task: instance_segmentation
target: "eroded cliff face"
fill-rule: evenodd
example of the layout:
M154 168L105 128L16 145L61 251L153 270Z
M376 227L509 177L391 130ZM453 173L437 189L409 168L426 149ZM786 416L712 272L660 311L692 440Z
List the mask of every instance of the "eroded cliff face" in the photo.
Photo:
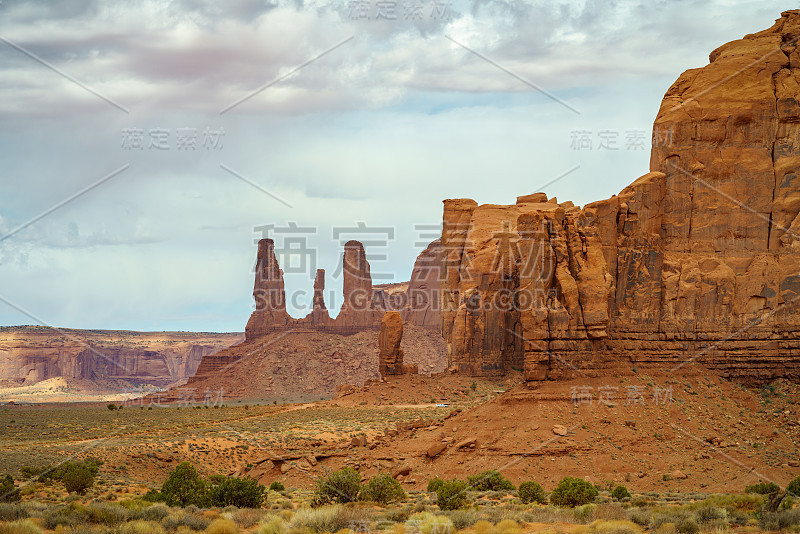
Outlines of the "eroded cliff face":
M0 383L7 386L29 385L51 378L60 377L101 382L111 380L124 383L164 386L187 379L194 374L202 358L242 341L242 334L218 334L163 332L139 332L59 329L32 327L3 327L0 331Z
M800 309L800 183L797 176L800 169L800 11L785 11L773 27L727 44L711 53L709 66L684 72L666 94L654 124L650 171L612 198L579 208L568 202L559 204L540 193L519 198L513 206L480 205L469 199L445 200L443 222L442 333L447 343L450 367L477 375L502 373L511 368L522 368L528 381L599 371L613 361L672 368L696 361L738 380L759 382L779 377L800 378Z

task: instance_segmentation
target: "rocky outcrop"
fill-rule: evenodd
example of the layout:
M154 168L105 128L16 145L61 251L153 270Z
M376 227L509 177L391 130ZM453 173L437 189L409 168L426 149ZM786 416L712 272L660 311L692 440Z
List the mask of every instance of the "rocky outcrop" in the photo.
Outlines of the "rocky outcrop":
M253 295L255 301L256 309L251 315L245 330L247 339L262 336L276 330L284 330L291 319L286 310L286 301L283 276L283 272L278 265L274 250L274 241L270 239L260 239L258 247Z
M401 314L396 311L389 311L384 314L381 322L380 331L378 339L379 355L379 371L382 376L397 375L409 373L417 374L417 365L409 364L404 364L404 354L401 344L403 336L403 320Z
M414 265L405 298L405 302L400 302L396 309L400 309L405 323L430 328L440 328L440 318L439 311L441 307L439 300L440 294L439 289L441 277L442 254L441 247L441 240L437 239L429 244L418 256Z
M379 326L382 315L383 308L373 300L372 282L369 263L363 246L360 242L353 240L345 243L343 258L343 304L335 321L336 327L342 331L356 331Z
M347 384L360 386L366 382L379 379L379 351L375 330L365 330L348 336L324 331L297 329L277 332L248 341L203 358L194 376L182 385L149 397L145 402L172 403L228 402L232 399L295 401L313 400L333 397L338 387ZM439 373L445 370L444 342L438 333L427 328L406 324L400 348L404 355L403 363L408 372Z
M602 370L610 360L674 368L695 361L741 381L760 382L780 377L800 378L800 314L796 302L800 297L800 180L800 50L800 11L785 11L773 27L713 50L708 67L686 71L666 93L654 125L650 172L610 199L579 208L538 193L517 198L515 206L480 205L466 198L444 202L443 233L442 333L447 343L449 365L455 370L478 375L501 374L512 368L523 369L528 381Z
M314 282L313 307L311 313L300 319L293 318L287 313L283 275L274 252L274 242L270 239L261 239L259 243L253 295L257 309L252 313L245 330L247 340L252 340L272 333L293 330L308 330L348 335L367 330L379 330L384 311L401 311L410 324L431 328L439 326L438 296L439 292L438 267L438 240L431 243L417 258L410 283L405 284L389 284L373 287L369 265L363 245L356 240L345 243L342 262L344 300L338 315L334 319L330 317L324 301L325 269L317 270Z
M0 327L0 385L13 386L28 385L56 377L93 381L99 384L114 381L117 387L146 384L157 386L165 386L185 380L194 374L202 358L242 341L242 334L216 334L173 332L142 332L58 329L47 327Z
M311 318L312 326L323 325L330 321L330 319L324 300L325 276L325 269L317 269L314 284L313 306Z

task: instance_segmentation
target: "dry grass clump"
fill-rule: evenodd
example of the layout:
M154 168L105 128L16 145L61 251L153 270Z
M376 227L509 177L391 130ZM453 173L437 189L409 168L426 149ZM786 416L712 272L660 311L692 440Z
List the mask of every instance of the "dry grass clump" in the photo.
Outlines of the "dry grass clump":
M316 508L303 508L296 511L291 518L287 527L291 530L308 530L312 532L337 532L346 528L357 530L353 527L371 523L371 514L364 509L338 504L336 505L327 505Z
M235 511L230 514L230 518L241 527L247 529L259 523L265 515L265 511L258 509L243 508Z
M41 528L36 523L29 519L22 519L0 525L0 534L42 534L43 532Z
M575 517L572 510L551 506L534 506L518 514L517 519L526 522L549 523L554 523L558 522L576 524Z
M283 534L287 529L287 524L286 520L279 516L270 516L266 522L261 523L257 531L257 534Z
M205 533L208 534L237 534L240 532L236 523L229 519L220 518L215 520L206 528Z
M180 527L184 526L197 531L203 531L208 526L210 522L207 518L183 511L178 511L180 512L172 513L161 521L161 523L166 530L171 531L176 530Z
M412 515L406 523L407 526L417 528L423 534L455 534L456 529L449 517L442 515L435 515L429 512L423 512Z
M638 525L630 521L624 520L596 520L589 525L588 532L590 534L641 534L642 530Z
M0 521L13 521L29 517L29 513L22 505L13 503L0 503Z
M154 521L136 520L122 524L117 531L120 534L165 534L164 528L158 523Z
M521 534L521 529L519 525L516 521L509 519L504 519L498 523L490 530L490 534Z

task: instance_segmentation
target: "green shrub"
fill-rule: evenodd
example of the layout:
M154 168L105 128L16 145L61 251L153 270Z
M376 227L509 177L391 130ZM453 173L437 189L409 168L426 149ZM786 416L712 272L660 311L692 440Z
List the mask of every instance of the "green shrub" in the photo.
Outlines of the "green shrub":
M360 492L359 499L373 502L384 505L399 501L405 498L405 493L400 483L396 480L388 473L382 473L372 477Z
M780 491L780 487L776 484L772 482L760 482L753 485L749 485L745 487L745 493L767 495L772 493L776 493Z
M86 507L86 511L88 519L91 523L110 525L118 525L127 521L130 517L130 511L119 504L111 503L95 503Z
M796 497L800 497L800 475L794 479L787 485L786 490L789 495Z
M576 521L584 524L592 522L595 518L595 512L598 506L592 503L582 504L584 505L576 506L573 510L573 515Z
M647 526L651 523L652 513L650 509L641 507L635 508L630 508L628 512L630 520L638 525L643 526Z
M28 511L19 504L5 503L0 503L0 521L11 521L28 518L29 514Z
M514 485L497 470L488 470L481 473L467 477L467 483L471 489L479 491L511 491L515 489Z
M7 474L0 480L0 502L18 502L21 498L19 490L16 488L13 477Z
M53 481L60 481L66 484L65 477L69 478L71 485L74 489L68 491L76 491L80 493L92 485L94 478L99 472L99 468L103 463L102 461L93 457L90 457L80 461L67 461L54 467L50 466L34 468L34 467L24 466L21 470L24 476L28 478L36 478L38 482L47 484ZM81 489L79 488L91 479L88 486ZM86 476L87 471L90 476Z
M58 525L71 526L90 522L90 518L89 514L85 507L73 502L66 506L50 510L44 515L43 522L44 528L51 530L55 529Z
M239 478L215 476L211 478L210 483L207 489L207 500L211 506L225 507L226 506L234 506L242 508L257 508L261 506L266 488L251 477Z
M142 500L146 502L150 502L154 503L163 501L164 498L159 490L154 489L150 489L142 496Z
M25 465L20 468L20 472L25 479L32 479L37 478L52 467L48 466L40 466L36 467Z
M454 510L462 507L467 504L468 499L466 494L467 486L465 482L457 479L443 482L437 490L437 504L441 510Z
M428 482L427 489L428 492L437 492L440 487L444 484L444 480L438 477L434 477Z
M522 502L526 504L536 502L536 503L545 504L547 503L547 497L544 490L540 484L532 481L524 482L519 485L518 495Z
M117 407L115 403L110 403L107 405L107 409L110 411L114 411L118 408Z
M701 523L709 523L717 521L725 521L727 524L727 519L728 515L726 510L727 509L709 505L705 505L697 508L695 511L696 518Z
M183 462L174 469L163 484L160 493L163 500L167 505L184 507L189 505L204 506L206 502L206 484L202 479L196 469L188 462Z
M788 530L800 524L800 510L780 510L776 512L761 512L759 519L759 525L763 530L779 531Z
M468 509L461 509L448 512L447 515L457 530L461 530L466 528L471 527L481 519L480 513L476 510L470 508Z
M274 481L270 484L269 489L270 491L274 491L278 492L285 491L285 487L283 483L279 481Z
M317 506L332 503L344 503L356 501L361 490L360 475L356 470L350 467L345 467L317 479L312 500L313 505Z
M63 482L67 491L71 493L74 492L82 495L86 493L86 490L92 486L94 482L94 476L90 470L90 469L82 465L71 465L60 477L61 481Z
M625 486L619 485L614 488L611 494L612 498L616 500L621 500L625 498L630 498L631 494Z
M550 502L558 506L574 507L593 502L598 495L598 490L591 484L584 480L573 477L566 477L561 480L557 486L551 493L550 498Z
M669 524L676 525L687 520L693 520L693 516L686 510L681 508L670 508L666 509L658 509L654 511L651 525L653 530L658 530L662 525Z
M727 510L729 515L735 511L754 514L761 508L765 501L763 496L755 494L729 494L727 495L715 495L708 498L697 504L700 506L709 505L721 507Z
M695 520L691 518L684 518L675 524L675 532L678 534L698 534L700 530L699 526Z

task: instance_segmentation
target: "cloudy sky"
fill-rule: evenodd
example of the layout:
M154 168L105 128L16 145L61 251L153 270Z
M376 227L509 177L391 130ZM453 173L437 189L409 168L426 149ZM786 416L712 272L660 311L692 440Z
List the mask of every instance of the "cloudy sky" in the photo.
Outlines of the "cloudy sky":
M540 191L580 205L613 195L648 170L650 128L663 94L682 71L706 65L709 51L726 42L771 26L782 10L796 8L795 2L699 1L405 1L202 0L119 2L64 0L49 2L1 1L0 12L0 325L47 323L64 327L151 330L242 331L252 308L252 273L257 239L263 234L273 237L282 254L291 311L296 317L306 314L315 267L328 270L329 308L339 308L341 280L336 269L345 240L366 241L376 282L408 280L413 261L441 220L441 199L468 197L483 203L513 203L517 195Z

